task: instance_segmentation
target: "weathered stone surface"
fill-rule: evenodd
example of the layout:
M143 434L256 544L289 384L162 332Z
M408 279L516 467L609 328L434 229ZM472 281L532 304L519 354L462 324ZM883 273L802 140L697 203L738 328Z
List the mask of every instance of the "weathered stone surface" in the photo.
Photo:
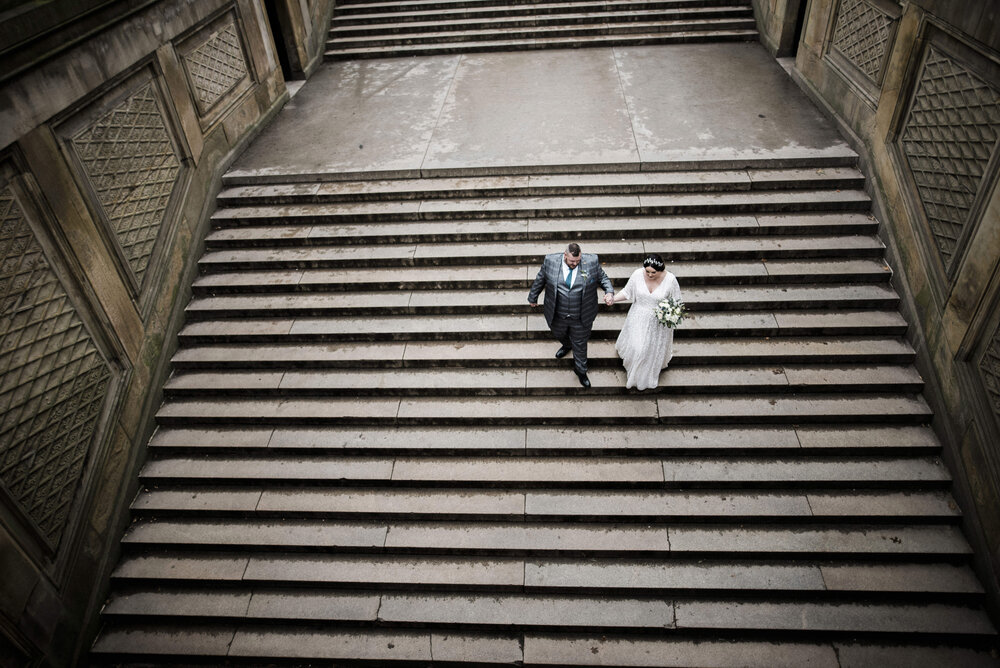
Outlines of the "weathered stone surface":
M525 586L544 588L574 588L663 590L730 590L811 591L824 589L824 580L818 567L806 564L783 565L764 563L695 563L677 560L663 561L637 561L620 559L543 561L529 559L525 566Z
M433 623L517 627L532 627L554 625L570 628L581 627L659 629L672 627L674 621L673 602L608 597L601 600L587 598L532 595L471 596L466 594L456 595L435 594L431 595L384 595L378 615L385 622L429 624Z
M396 460L392 475L394 480L479 482L500 481L516 484L520 482L544 482L558 485L563 482L591 484L625 482L663 482L663 472L658 460L651 459L587 458L576 458L569 460L562 458L516 457L510 458L479 458L471 459L454 457L446 460L419 458L401 458Z
M504 664L515 664L523 661L523 651L521 638L514 636L495 636L473 635L462 633L446 632L448 633L433 633L431 639L431 647L434 660L443 662L458 661Z
M925 591L929 592L944 591L971 593L978 593L982 588L971 569L966 566L957 566L946 564L861 564L825 564L820 567L826 587L831 590L858 591Z
M604 636L583 638L526 634L524 641L524 662L534 665L624 666L650 668L702 666L718 667L737 665L753 668L840 668L833 646L817 643L773 642L654 639L630 637L619 638Z
M246 610L247 618L336 621L375 621L380 601L379 594L355 594L330 591L312 591L286 590L280 591L255 591Z
M344 631L293 627L285 628L241 626L232 639L229 655L233 657L253 657L307 659L360 659L377 662L398 661L430 661L430 635L420 632L367 630L361 631Z
M219 627L209 627L199 624L190 624L179 627L164 626L151 623L143 624L121 625L108 629L102 633L95 643L91 651L96 655L120 653L159 656L175 655L179 647L183 647L185 654L190 655L221 658L227 656L236 631L236 625L226 625Z
M809 553L891 555L922 554L960 555L969 553L969 549L956 527L928 527L912 526L884 527L872 526L860 528L852 527L822 529L790 527L786 528L710 528L678 526L670 529L670 548L677 552L716 553Z
M499 589L520 588L524 583L524 564L522 560L478 557L420 557L371 555L351 556L316 555L282 555L251 556L243 579L248 581L271 582L344 584L361 585L366 583L407 587L421 585L433 585L443 587L487 587Z
M113 573L113 577L123 579L209 580L238 581L242 579L249 560L246 555L230 554L202 554L194 556L187 554L177 554L169 553L132 555L119 562Z
M528 491L525 496L525 510L528 515L583 517L614 517L647 516L653 518L711 516L734 517L811 516L810 508L804 494L783 494L740 492L727 493L721 492L700 493L696 492L634 491L585 493L572 491L560 492Z
M305 457L277 459L269 458L233 457L215 458L200 457L196 458L165 458L151 462L143 469L142 476L148 480L168 478L200 478L208 480L229 479L243 480L280 479L336 480L341 479L388 480L392 474L393 460L385 458L327 458Z
M547 524L470 524L453 522L398 525L391 526L385 543L386 549L487 550L497 553L525 553L557 551L612 551L625 553L634 551L669 552L670 544L667 527L650 526Z
M455 491L444 489L414 490L394 489L296 489L292 490L268 490L262 493L257 509L262 512L275 513L313 513L417 516L430 514L448 518L467 516L521 517L524 513L524 494L511 492L479 490ZM402 479L409 479L403 474Z
M677 601L677 628L733 628L790 629L810 631L942 633L991 634L995 632L984 611L964 607L933 604L918 606L909 605L793 602L783 603L739 602Z
M235 547L265 546L306 547L381 547L385 542L386 526L377 524L328 523L319 521L253 521L233 519L229 521L173 521L143 522L133 525L123 541L130 544Z
M226 590L206 591L184 588L179 588L168 591L142 590L118 594L112 597L105 606L105 613L116 615L159 615L244 618L251 603L252 592L248 590Z
M909 666L961 666L965 668L995 668L997 661L995 652L957 647L927 646L906 646L897 644L875 645L835 642L834 646L837 651L841 668L861 668L875 665L887 668L903 668Z

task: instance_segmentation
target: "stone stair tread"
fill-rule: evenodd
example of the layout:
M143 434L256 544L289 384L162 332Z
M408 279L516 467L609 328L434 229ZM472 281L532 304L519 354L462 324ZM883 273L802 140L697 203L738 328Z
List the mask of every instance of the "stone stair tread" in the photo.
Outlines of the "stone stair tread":
M364 48L326 48L325 57L332 59L347 57L376 57L381 58L405 56L434 55L444 53L459 53L479 51L577 47L582 43L595 47L602 47L705 41L721 42L728 40L750 41L759 38L758 32L751 25L749 30L725 29L657 32L621 35L605 35L582 38L570 37L544 37L521 39L509 39L467 42L458 41L445 43L391 46Z
M630 261L636 263L648 252L660 253L668 261L729 258L740 259L767 257L767 261L790 258L799 253L807 257L835 258L853 253L855 257L865 257L866 252L883 253L884 247L876 237L865 235L834 236L808 236L705 238L675 238L642 242L616 242L597 240L580 244L588 250L605 257L606 261ZM219 267L236 264L249 269L259 266L272 269L275 265L312 266L323 263L357 267L390 262L403 266L449 262L472 262L482 248L481 244L452 243L444 244L291 247L227 249L206 252L198 263L206 271L217 271ZM491 244L492 260L500 264L523 261L540 263L543 256L553 251L552 242L525 241Z
M229 186L219 192L219 199L227 205L231 202L238 203L241 198L268 198L328 196L361 197L375 195L389 197L408 195L423 198L445 193L512 191L534 189L562 189L578 191L590 187L637 187L718 185L736 189L749 189L752 184L791 183L813 183L827 181L860 180L865 178L856 167L825 167L821 168L755 168L743 170L650 171L446 177L319 182L315 183L277 183Z
M996 665L988 650L953 647L930 647L921 644L905 645L898 639L887 644L834 642L828 643L783 640L757 641L745 639L716 640L677 638L654 639L624 635L616 637L612 634L588 637L526 633L524 637L524 661L533 666L624 666L648 668L678 667L695 665L716 666L744 666L756 668L799 668L806 665L821 668L868 668L875 666L965 666L971 668L982 668Z
M573 485L591 486L621 483L664 483L668 486L690 483L716 484L789 483L898 483L941 483L950 480L947 471L938 458L808 458L769 458L759 455L753 459L697 457L676 457L666 460L656 458L544 457L531 456L466 458L453 456L445 458L399 456L392 458L306 456L262 457L229 455L222 457L193 456L163 457L147 462L140 477L152 485L176 479L217 481L230 480L374 481L460 485L489 483ZM548 506L558 511L571 508L573 500L557 493L550 498L538 492L528 495L528 507ZM252 490L225 496L227 503L242 504L242 509L267 509L270 494L254 498ZM504 512L525 512L524 503L515 503Z
M490 489L324 488L291 489L258 487L200 486L172 482L170 475L149 475L146 480L152 487L135 499L131 509L140 514L181 513L191 516L202 513L329 515L362 517L367 516L510 519L521 517L546 518L626 518L635 517L682 520L691 517L743 517L750 521L762 519L827 517L834 518L931 518L942 521L960 516L957 506L949 494L939 491L809 493L746 491L592 491L498 491ZM880 483L891 484L896 477L909 483L906 475L856 476L863 483L877 478ZM829 482L822 474L810 476L804 472L792 471L792 483L815 477L820 485ZM926 471L915 470L913 480L933 480ZM769 482L782 482L784 477L780 471L765 477ZM533 478L508 476L504 479L516 483ZM739 475L719 479L728 486ZM742 476L757 483L766 476Z
M523 289L469 290L438 289L434 290L299 292L268 294L226 294L192 298L186 309L189 314L234 312L250 315L262 311L278 315L287 310L317 312L340 310L388 310L393 313L433 308L499 308L528 310L527 292ZM850 305L872 303L890 305L899 298L890 284L841 284L797 285L690 286L683 290L684 301L692 312L710 309L720 304L730 307L737 305L799 303L829 303L835 306L844 301ZM607 307L607 311L627 310L624 302L621 306ZM596 297L599 305L603 303L603 292ZM540 295L539 304L544 304L544 295Z
M180 337L222 337L231 342L248 341L253 337L270 336L278 343L281 336L294 337L305 345L304 337L321 337L325 340L414 341L421 339L460 339L471 344L476 339L548 339L548 330L543 318L529 313L524 315L485 314L481 315L436 314L433 318L408 315L382 316L378 315L321 317L307 316L280 318L242 318L237 322L230 318L196 320L185 325ZM899 336L906 332L906 322L897 311L840 309L827 311L813 309L804 311L707 311L687 320L679 331L674 345L675 365L685 358L684 347L698 335L737 336L779 335L788 343L788 337L819 336L839 332L841 337ZM594 323L591 345L603 345L601 339L616 338L624 323L626 312L604 312ZM176 364L192 357L182 349L174 358ZM794 342L789 342L789 356L795 356ZM702 349L698 355L712 356L710 349ZM726 349L720 348L718 357L724 355ZM233 350L236 360L242 356Z
M676 601L676 628L720 629L729 628L783 630L869 632L885 633L991 635L997 633L983 609L963 606L926 603L920 605L859 603L839 603L833 604L806 602L708 601Z
M687 422L716 419L725 421L778 420L794 419L879 421L906 420L929 422L933 414L921 395L887 394L812 395L729 397L723 395L695 397L694 395L660 396L656 399L659 419L665 422Z
M613 558L540 559L519 557L297 554L293 553L251 554L222 553L193 555L182 551L158 554L126 556L112 575L118 581L149 582L238 580L250 584L279 585L305 583L348 585L410 586L547 590L691 590L812 591L890 593L954 593L976 595L983 590L970 566L941 563L878 563L831 561L819 563L768 560L730 561L719 559L693 561L681 559L645 560Z
M277 218L293 221L297 218L320 219L389 219L393 217L411 219L434 219L442 214L472 216L487 214L535 216L542 212L578 216L605 211L609 215L627 215L619 212L642 213L658 213L696 208L751 208L757 206L772 210L775 206L798 211L803 207L816 207L861 204L869 204L870 200L863 190L846 189L838 190L766 191L616 195L579 195L526 197L439 199L333 203L244 206L220 208L212 216L212 221L245 220Z
M802 526L744 527L716 524L701 526L686 524L657 526L575 523L571 524L482 522L350 522L315 520L251 520L230 518L225 520L140 520L133 524L123 539L125 546L211 546L215 548L349 549L432 553L443 550L450 554L486 551L492 554L565 552L631 554L723 554L747 556L764 554L885 555L968 555L972 552L957 526L904 526L840 525L835 528Z
M516 5L495 0L403 0L403 2L363 2L351 1L337 4L337 16L347 16L367 11L374 12L373 16L379 16L378 11L393 14L403 11L415 11L433 9L460 9L474 7L505 9L511 9ZM543 7L558 8L568 7L583 10L595 7L606 7L624 9L635 11L641 7L664 7L715 6L712 2L691 3L684 0L576 0L572 2L542 2ZM532 2L528 7L538 7Z
M295 363L377 362L394 366L405 366L437 360L442 362L457 361L473 365L479 360L511 365L552 360L556 347L550 340L516 340L482 341L465 341L349 342L327 343L277 343L189 346L177 352L172 360L176 363L215 362ZM891 337L800 337L790 336L751 339L715 338L709 340L679 339L675 341L673 366L683 365L685 358L735 363L751 361L754 357L788 363L815 363L858 358L912 358L913 349L905 340ZM620 362L612 340L592 340L588 348L588 358L597 367L609 363L617 368ZM317 328L293 327L293 321L263 321L252 331L279 335L291 333L315 332ZM222 323L206 322L204 327L185 329L187 336L230 332L232 325L222 329Z
M362 429L346 427L265 427L261 426L206 428L159 427L148 444L152 451L170 448L201 449L235 449L245 454L271 448L278 451L292 449L356 450L379 452L418 450L422 452L449 451L492 451L521 452L565 451L575 447L601 451L664 451L694 449L701 451L736 450L742 451L812 449L818 448L835 452L847 451L861 447L878 450L913 450L937 452L940 445L930 428L903 425L887 426L847 426L782 427L778 426L688 427L662 426L652 429L598 426L581 429L550 427L507 428L429 427L396 428L380 427Z
M482 219L437 221L433 220L354 223L329 223L312 221L282 224L268 219L231 225L217 225L206 237L207 244L213 249L274 243L303 245L379 243L442 243L468 239L508 241L561 239L578 236L581 226L590 224L586 219L560 218ZM728 214L602 217L599 231L589 231L590 235L602 235L606 238L620 238L624 235L642 235L649 238L694 235L700 232L711 234L729 233L738 235L808 233L848 233L876 229L878 222L861 213L847 211L834 213L806 213L760 216Z
M756 26L752 16L743 11L742 15L722 17L706 16L681 16L661 15L642 22L631 15L627 21L614 21L615 16L585 15L580 22L568 23L562 20L535 20L529 25L515 25L499 20L492 24L453 25L451 29L428 31L415 28L392 34L366 32L362 34L334 36L326 42L326 48L332 51L441 43L534 39L539 40L571 37L587 39L597 37L661 34L665 33L722 30L754 30Z
M651 27L668 20L694 20L711 18L746 17L748 8L744 5L725 5L678 7L667 9L630 10L626 12L590 11L541 15L477 16L431 20L412 20L398 21L394 15L381 16L374 13L371 22L357 23L351 15L344 15L334 18L328 34L327 46L333 47L354 36L375 35L414 35L429 33L444 36L456 31L475 31L489 34L497 28L528 28L550 24L559 24L583 26L626 24L636 24Z
M716 419L731 421L807 419L831 420L850 419L871 421L902 420L929 421L932 413L922 398L906 395L858 393L845 396L826 395L790 396L780 395L770 398L765 395L753 397L714 395L709 399L687 395L612 401L579 398L569 400L546 397L514 398L500 397L485 405L482 401L471 399L404 398L400 400L397 419L403 423L431 418L443 421L476 420L506 422L519 420L551 423L577 421L584 423L650 422L687 423Z
M390 369L359 370L345 369L269 371L194 371L176 372L163 387L169 394L180 391L210 393L223 392L354 392L362 394L381 392L395 393L422 392L446 394L477 390L489 393L525 394L575 389L577 382L562 370L521 368L437 369ZM680 366L661 372L660 387L663 391L676 390L693 391L697 388L742 388L748 391L785 387L796 389L887 387L907 387L917 391L922 388L922 378L913 366L889 365L824 365L745 366ZM589 372L593 394L600 390L625 392L626 377L623 369L598 369Z
M526 560L524 573L525 587L551 590L589 588L605 589L668 590L746 590L811 591L889 593L914 592L958 592L974 594L983 591L971 567L937 563L900 563L828 562L822 563L766 561L732 562L716 559L693 562L681 560L597 559Z
M391 11L377 11L366 14L363 9L390 9L375 3L357 6L353 5L338 6L338 9L346 8L348 12L338 12L334 17L331 25L335 25L338 21L349 19L361 22L377 22L384 17L395 20L424 17L445 20L448 15L481 15L489 13L530 13L531 15L544 16L546 11L569 12L592 11L596 9L616 10L632 12L645 5L653 5L664 6L663 2L642 2L635 0L611 0L604 2L541 2L525 4L516 3L512 4L492 3L486 6L479 6L462 3L452 6L428 8L417 5L407 4L391 7ZM669 7L682 3L669 3Z
M259 657L301 659L359 659L380 663L400 661L430 661L432 633L424 631L357 629L275 628L271 625L259 628L240 624L206 625L202 622L166 624L161 622L118 624L103 632L90 652L97 655L176 655L180 646L184 656L203 657L219 659L226 657ZM438 642L438 647L461 641L450 633L449 638Z

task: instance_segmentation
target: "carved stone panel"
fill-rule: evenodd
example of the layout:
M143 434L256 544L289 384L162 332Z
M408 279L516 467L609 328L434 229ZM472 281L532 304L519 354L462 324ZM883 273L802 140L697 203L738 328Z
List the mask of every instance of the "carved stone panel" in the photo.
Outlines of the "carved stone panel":
M136 280L136 287L140 286L162 226L167 208L179 176L181 163L168 133L165 119L154 84L147 81L106 113L88 124L73 135L71 142L90 181L113 233Z
M112 374L52 268L22 212L11 186L0 189L0 485L8 498L37 530L40 538L54 550L62 537L107 398Z
M211 33L193 50L184 57L192 88L196 92L199 109L203 114L247 76L248 72L245 56L238 29L231 15L224 23Z
M221 108L226 106L226 101L233 99L252 84L240 23L235 13L231 11L215 19L179 43L177 48L187 74L189 85L203 123L211 123L215 121Z
M931 45L918 76L913 101L900 133L900 145L915 184L919 201L927 218L933 243L946 270L951 270L970 222L971 210L982 189L987 166L996 149L1000 126L1000 95L996 89L973 73L959 61Z
M883 71L894 28L895 18L865 0L842 0L838 7L832 41L832 46L849 62L868 77L876 86L881 84Z

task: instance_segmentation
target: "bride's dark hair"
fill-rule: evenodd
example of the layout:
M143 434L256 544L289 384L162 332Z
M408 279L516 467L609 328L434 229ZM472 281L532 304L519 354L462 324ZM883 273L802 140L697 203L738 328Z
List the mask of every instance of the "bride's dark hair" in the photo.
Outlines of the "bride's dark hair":
M665 267L665 263L663 259L659 254L652 253L647 255L643 262L643 267L651 267L656 271L663 271Z

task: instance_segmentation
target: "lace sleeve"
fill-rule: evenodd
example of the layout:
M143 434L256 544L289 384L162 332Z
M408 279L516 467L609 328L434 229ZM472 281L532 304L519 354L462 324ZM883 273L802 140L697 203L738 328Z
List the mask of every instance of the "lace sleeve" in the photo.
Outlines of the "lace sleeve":
M637 273L634 272L630 277L624 288L620 292L623 298L630 302L634 302L636 286L635 284Z

